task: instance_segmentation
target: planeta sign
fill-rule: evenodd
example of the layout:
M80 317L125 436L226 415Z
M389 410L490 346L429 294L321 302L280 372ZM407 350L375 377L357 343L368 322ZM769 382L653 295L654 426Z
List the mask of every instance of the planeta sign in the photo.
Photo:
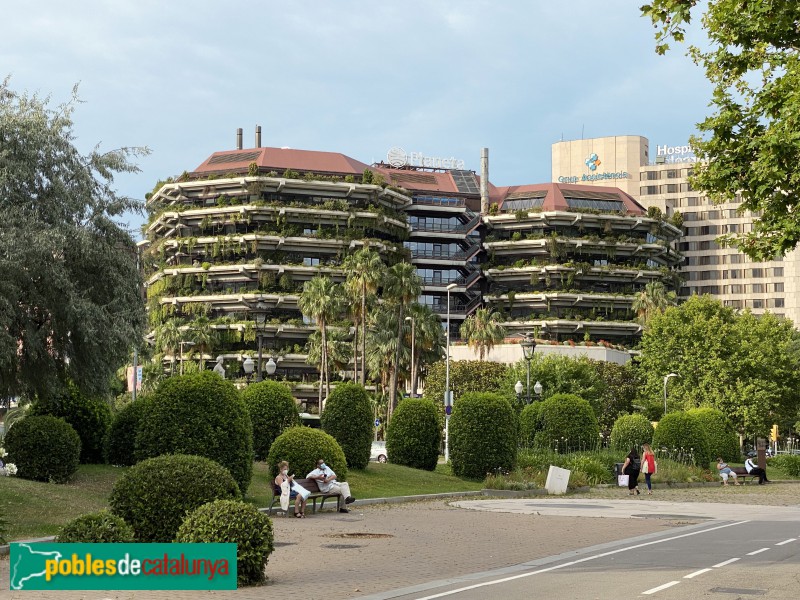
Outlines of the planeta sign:
M407 166L411 166L427 168L433 168L463 170L465 166L464 160L454 158L454 157L447 158L426 156L419 152L406 153L405 150L399 147L392 147L387 153L387 161L390 166L397 168L401 168Z

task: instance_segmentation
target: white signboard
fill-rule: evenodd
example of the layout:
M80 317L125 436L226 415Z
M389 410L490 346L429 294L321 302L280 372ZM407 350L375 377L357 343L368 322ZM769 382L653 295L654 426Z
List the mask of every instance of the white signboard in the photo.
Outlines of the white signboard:
M561 495L566 493L571 471L550 465L546 481L545 486L549 494Z
M464 160L453 158L431 157L423 155L421 152L414 152L408 153L403 149L399 147L393 147L387 153L387 161L391 167L400 168L407 166L462 170L466 167Z

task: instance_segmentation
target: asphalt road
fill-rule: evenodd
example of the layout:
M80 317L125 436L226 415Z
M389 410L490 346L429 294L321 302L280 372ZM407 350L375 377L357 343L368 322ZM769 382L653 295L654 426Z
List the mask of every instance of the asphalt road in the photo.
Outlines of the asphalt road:
M370 597L374 599L431 600L438 598L469 600L500 598L512 600L545 599L569 599L582 600L651 597L667 600L702 598L741 598L756 597L790 599L800 598L800 522L795 514L795 521L770 521L762 520L714 521L616 542L537 560L488 573L475 573L452 580L433 583L418 591L398 590Z

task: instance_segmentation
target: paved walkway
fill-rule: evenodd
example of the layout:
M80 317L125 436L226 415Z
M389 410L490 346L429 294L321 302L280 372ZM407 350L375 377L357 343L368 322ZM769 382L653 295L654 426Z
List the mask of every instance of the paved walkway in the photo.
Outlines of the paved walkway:
M267 566L269 581L265 586L228 592L206 592L208 598L243 600L261 598L345 599L410 586L418 583L504 567L582 547L661 530L671 524L657 520L630 521L621 526L618 520L587 519L466 510L450 506L445 500L431 502L355 507L346 515L326 511L303 520L279 516L273 519L277 546ZM8 559L0 562L0 598L27 600L40 599L126 599L141 598L171 600L197 598L198 592L61 592L8 592Z

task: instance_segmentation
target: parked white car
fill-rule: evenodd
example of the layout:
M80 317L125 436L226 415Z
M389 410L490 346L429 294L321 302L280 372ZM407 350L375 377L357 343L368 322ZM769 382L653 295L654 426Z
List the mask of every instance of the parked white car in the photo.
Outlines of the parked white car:
M370 461L376 461L380 463L386 463L388 459L388 455L386 449L386 441L373 441L371 447L371 452Z

